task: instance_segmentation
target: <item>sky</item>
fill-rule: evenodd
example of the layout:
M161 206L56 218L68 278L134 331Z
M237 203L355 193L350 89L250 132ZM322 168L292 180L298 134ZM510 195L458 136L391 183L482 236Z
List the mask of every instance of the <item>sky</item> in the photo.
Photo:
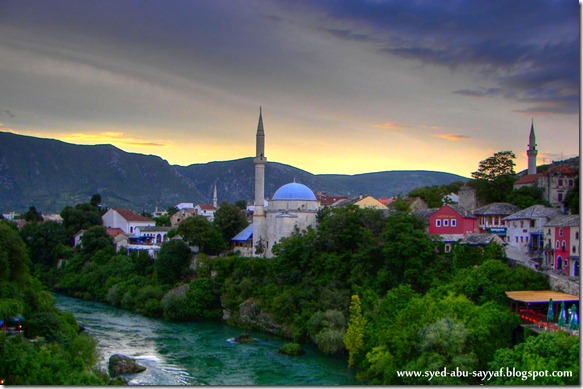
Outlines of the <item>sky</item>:
M577 0L373 0L345 1L323 0L0 0L0 131L83 144L112 144L126 151L159 156L172 164L183 165L253 157L260 106L266 135L266 156L269 161L288 164L315 174L350 174L394 170L419 170L442 171L470 177L482 161L499 151L512 150L516 155L516 172L527 168L526 152L531 123L535 126L539 165L580 155L580 5Z

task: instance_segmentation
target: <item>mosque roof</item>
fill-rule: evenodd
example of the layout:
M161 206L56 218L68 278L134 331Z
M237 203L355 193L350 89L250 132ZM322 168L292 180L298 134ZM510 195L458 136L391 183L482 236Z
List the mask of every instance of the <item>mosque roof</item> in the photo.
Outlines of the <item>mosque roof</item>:
M304 185L299 183L288 183L279 188L275 193L272 200L290 200L313 201L317 201L316 197L311 189Z

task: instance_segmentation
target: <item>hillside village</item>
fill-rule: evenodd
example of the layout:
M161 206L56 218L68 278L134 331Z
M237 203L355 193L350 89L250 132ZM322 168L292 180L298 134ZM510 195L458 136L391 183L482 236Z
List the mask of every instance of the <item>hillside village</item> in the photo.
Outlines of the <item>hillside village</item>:
M559 164L553 164L543 172L537 172L536 158L537 154L535 132L533 123L530 130L528 149L528 171L514 182L513 188L535 187L542 189L543 199L549 206L537 204L524 209L508 203L496 203L485 204L477 199L475 188L466 185L457 192L444 196L442 207L430 208L421 197L408 197L404 199L412 213L424 219L427 224L426 233L443 241L445 251L450 252L455 245L483 246L496 244L504 246L508 257L525 266L576 282L580 276L580 260L579 215L572 215L563 202L568 191L578 185L579 169ZM257 133L257 154L254 160L255 170L255 198L244 210L249 225L231 238L229 250L244 256L269 258L273 256L271 249L274 245L297 230L303 230L309 227L317 228L317 213L323 209L354 206L391 212L391 206L399 197L377 198L364 194L350 197L315 193L305 185L295 182L284 185L269 198L264 196L265 176L265 134L262 115L260 111ZM170 216L167 211L155 211L150 218L128 209L110 208L102 216L102 221L118 252L146 251L152 258L156 258L162 244L170 239L182 221L194 216L200 216L212 223L219 204L219 194L215 185L211 204L178 203ZM74 237L74 246L80 245L84 230L79 230ZM17 214L3 214L4 219L15 220L22 226L24 220L17 220ZM169 217L167 225L157 225L157 217ZM59 215L44 215L44 220L63 220ZM571 287L568 292L578 294L578 288ZM193 253L197 253L199 248L193 247Z

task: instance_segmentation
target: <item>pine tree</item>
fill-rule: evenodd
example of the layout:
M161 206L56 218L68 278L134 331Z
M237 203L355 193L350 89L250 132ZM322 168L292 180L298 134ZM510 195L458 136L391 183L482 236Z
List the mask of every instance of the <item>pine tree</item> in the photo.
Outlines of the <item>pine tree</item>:
M361 312L361 302L358 295L353 295L351 299L351 304L349 310L349 319L348 328L343 338L344 344L349 353L349 366L354 367L355 357L364 345L364 334L365 320Z

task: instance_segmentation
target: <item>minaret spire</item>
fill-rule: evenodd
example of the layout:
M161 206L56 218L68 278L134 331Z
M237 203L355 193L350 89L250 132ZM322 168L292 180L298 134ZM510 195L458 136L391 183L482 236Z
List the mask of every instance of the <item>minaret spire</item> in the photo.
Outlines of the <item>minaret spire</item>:
M265 169L267 160L265 157L265 136L262 117L262 110L260 106L260 112L257 129L256 138L256 156L253 161L255 166L255 194L253 220L253 251L255 255L263 256L269 242L266 241L267 234L265 209L264 205L265 201L264 191L265 181Z
M213 206L214 208L218 208L218 197L217 186L215 183L214 187L213 196Z
M536 148L537 144L536 145L536 140L533 121L531 117L531 127L529 137L529 142L527 151L528 161L528 174L533 175L537 174L537 164L536 159L538 152Z

